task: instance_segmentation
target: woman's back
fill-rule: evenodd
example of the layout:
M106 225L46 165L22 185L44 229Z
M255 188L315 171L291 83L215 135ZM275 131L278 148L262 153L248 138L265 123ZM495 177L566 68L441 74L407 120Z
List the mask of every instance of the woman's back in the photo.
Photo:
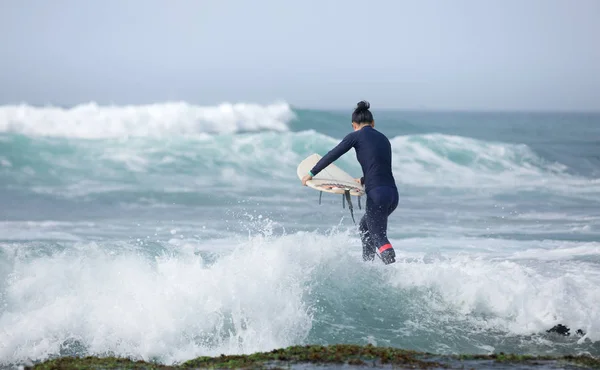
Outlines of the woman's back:
M383 134L370 126L366 126L350 134L354 136L354 146L357 158L362 168L364 176L364 184L367 191L378 186L388 186L396 188L395 180L392 171L392 154L391 145L387 137Z

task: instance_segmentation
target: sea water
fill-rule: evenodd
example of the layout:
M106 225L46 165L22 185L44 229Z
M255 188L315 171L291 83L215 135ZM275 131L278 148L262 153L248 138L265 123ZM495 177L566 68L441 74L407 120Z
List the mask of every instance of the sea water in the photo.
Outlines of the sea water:
M341 196L325 193L319 206L319 193L302 185L296 174L297 163L314 152L323 155L351 131L351 111L301 110L284 102L267 105L231 103L207 108L184 103L165 103L142 106L102 106L91 104L69 107L0 106L0 363L6 367L64 355L116 355L173 364L202 355L248 353L299 344L367 343L440 353L600 354L600 114L579 113L410 112L372 109L378 129L389 137L393 151L393 168L400 195L399 206L389 219L389 236L397 255L397 263L386 266L379 261L363 262L359 235ZM335 163L357 178L363 175L352 149ZM559 323L571 329L569 337L546 332ZM364 213L353 200L357 222Z

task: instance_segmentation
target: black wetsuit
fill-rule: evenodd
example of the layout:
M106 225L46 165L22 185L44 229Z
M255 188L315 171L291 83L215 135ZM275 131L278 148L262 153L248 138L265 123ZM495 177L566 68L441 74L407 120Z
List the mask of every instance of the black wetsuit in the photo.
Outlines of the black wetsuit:
M375 255L375 249L377 248L384 262L389 263L394 262L395 253L387 237L387 225L388 217L396 208L398 204L398 192L392 172L392 155L390 143L386 136L370 126L366 126L361 129L348 134L339 144L325 155L313 168L309 173L314 176L351 149L355 148L357 159L362 167L363 175L360 182L364 184L367 196L366 211L360 222L361 237L363 245L363 259L372 260Z

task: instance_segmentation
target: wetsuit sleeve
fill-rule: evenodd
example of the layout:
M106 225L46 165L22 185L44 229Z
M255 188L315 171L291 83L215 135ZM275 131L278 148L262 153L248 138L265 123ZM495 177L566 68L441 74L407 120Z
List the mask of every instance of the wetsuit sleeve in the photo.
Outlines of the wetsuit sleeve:
M312 168L310 172L311 176L315 176L325 168L347 152L354 146L356 141L356 137L354 133L350 133L335 147L319 160L316 165Z

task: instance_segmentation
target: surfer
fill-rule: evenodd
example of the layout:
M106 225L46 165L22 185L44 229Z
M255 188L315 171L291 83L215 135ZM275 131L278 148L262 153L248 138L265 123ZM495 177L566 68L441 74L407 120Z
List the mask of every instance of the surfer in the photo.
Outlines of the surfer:
M384 263L389 264L395 262L395 252L387 236L388 217L397 208L399 195L392 172L392 159L391 144L386 136L374 128L374 119L372 114L369 110L371 104L364 100L358 103L352 115L352 126L354 131L345 136L341 142L324 156L319 161L302 179L303 186L321 171L351 149L354 148L364 176L355 180L364 185L367 197L365 213L360 222L359 227L363 248L363 260L368 261L373 260L377 249Z

